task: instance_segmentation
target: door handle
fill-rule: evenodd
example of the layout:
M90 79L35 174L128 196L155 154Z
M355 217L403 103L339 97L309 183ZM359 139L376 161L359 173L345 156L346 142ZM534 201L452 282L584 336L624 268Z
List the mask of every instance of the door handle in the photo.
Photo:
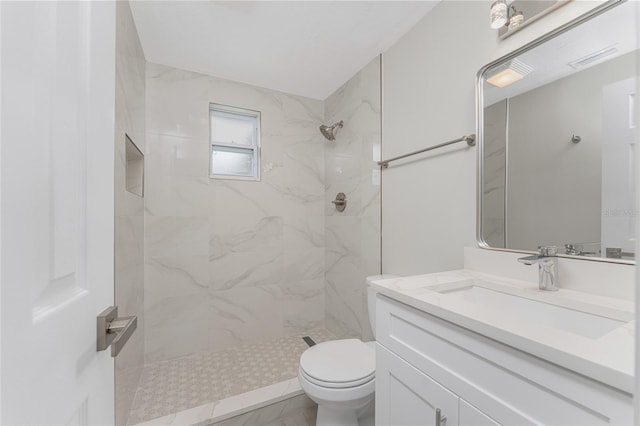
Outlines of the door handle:
M441 409L439 408L437 408L435 414L435 426L442 426L442 423L445 423L447 419L446 416L442 416Z
M118 355L137 327L137 316L132 316L117 318L118 306L111 306L98 315L97 320L97 351L102 351L106 349L111 345L111 356L114 357Z

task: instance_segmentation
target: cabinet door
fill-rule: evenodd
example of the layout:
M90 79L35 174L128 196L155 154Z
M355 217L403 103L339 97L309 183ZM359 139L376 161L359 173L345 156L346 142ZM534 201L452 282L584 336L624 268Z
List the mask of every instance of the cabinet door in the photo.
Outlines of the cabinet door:
M415 426L420 425L439 426L458 426L458 397L426 375L422 373L380 345L376 345L376 426ZM440 425L436 425L436 409L441 409L442 420Z
M459 401L459 426L498 426L501 425L465 401L461 399Z

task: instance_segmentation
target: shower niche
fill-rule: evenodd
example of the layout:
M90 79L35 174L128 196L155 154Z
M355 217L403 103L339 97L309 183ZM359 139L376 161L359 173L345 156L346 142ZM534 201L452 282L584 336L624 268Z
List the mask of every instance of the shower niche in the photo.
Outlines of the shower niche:
M130 138L128 135L125 135L125 180L126 190L129 192L142 197L144 196L144 155Z

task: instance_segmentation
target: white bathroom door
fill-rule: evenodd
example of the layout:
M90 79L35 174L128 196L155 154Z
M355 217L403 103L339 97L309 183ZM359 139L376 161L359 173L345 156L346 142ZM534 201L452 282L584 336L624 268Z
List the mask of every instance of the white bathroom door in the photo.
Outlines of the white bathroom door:
M96 315L113 303L114 153L115 40L115 2L0 2L0 57L1 103L0 107L1 155L0 168L1 270L0 363L1 389L0 423L4 425L91 425L114 424L114 363L109 351L96 352Z
M602 255L606 256L606 248L618 248L624 253L633 253L635 246L635 223L636 219L635 204L635 189L636 181L634 164L635 158L635 142L637 127L637 115L636 82L635 78L629 78L603 87L602 158L602 223L601 233Z

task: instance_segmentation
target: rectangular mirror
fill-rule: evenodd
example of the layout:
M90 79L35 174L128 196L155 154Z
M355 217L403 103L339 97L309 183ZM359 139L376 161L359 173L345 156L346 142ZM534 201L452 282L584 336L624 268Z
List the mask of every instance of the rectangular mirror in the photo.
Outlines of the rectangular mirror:
M518 251L535 251L539 245L556 245L564 255L625 262L634 260L636 211L634 198L636 177L634 159L637 137L638 26L640 1L608 3L518 50L486 66L478 74L478 97L479 192L478 197L478 240L482 247Z

